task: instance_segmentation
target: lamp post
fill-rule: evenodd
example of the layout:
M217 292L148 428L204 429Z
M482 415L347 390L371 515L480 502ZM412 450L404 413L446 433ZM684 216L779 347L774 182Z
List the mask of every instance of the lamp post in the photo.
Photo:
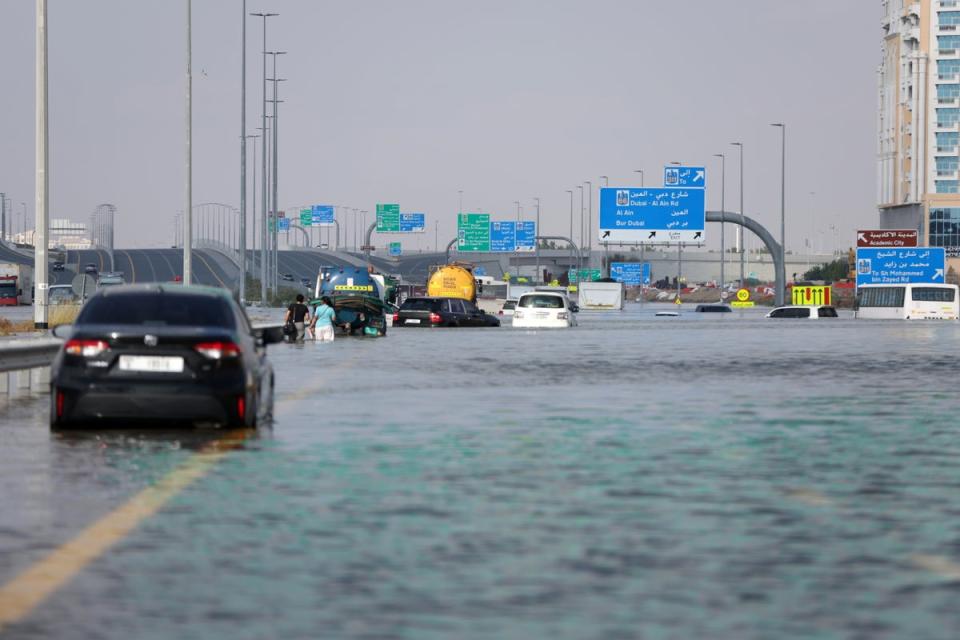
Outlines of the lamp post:
M517 207L517 214L514 233L515 237L514 248L516 251L516 233L519 228L520 224L521 216L521 206L520 201L515 201L514 203ZM519 256L515 250L514 253L514 258L516 261L516 276L519 281L520 274L520 261Z
M579 239L580 259L577 266L578 270L582 270L583 267L582 262L582 256L584 247L583 243L584 237L584 189L582 184L576 187L580 193L580 228Z
M536 226L534 236L536 255L536 276L534 283L542 282L542 276L540 264L540 249L538 237L536 236L541 235L540 226L540 197L534 197L533 199L536 204Z
M246 217L246 198L247 194L246 173L247 164L246 159L246 141L248 136L246 132L246 50L247 38L246 34L247 2L243 0L242 5L241 54L241 113L240 132L241 136L240 175L239 246L239 271L238 294L239 303L244 307L246 300Z
M463 198L463 190L458 190L459 201L458 212L460 214L464 213L463 212L462 202Z
M565 190L570 196L570 222L569 229L570 249L569 264L573 267L573 198L573 190Z
M719 157L721 160L721 231L720 238L721 247L720 270L720 302L722 303L724 299L725 275L724 271L725 261L725 168L725 153L714 154L714 157Z
M264 136L261 148L261 231L260 260L261 304L266 304L267 294L267 242L268 226L267 173L266 169L267 159L267 149L269 144L266 107L267 101L267 70L266 25L268 17L276 17L278 13L251 13L250 15L262 18L263 24L262 57L262 125L261 130Z
M634 173L639 173L640 175L640 188L644 187L644 170L640 169L636 169L638 170L634 170Z
M780 278L781 286L777 293L777 298L776 305L784 305L785 290L784 292L786 269L785 260L786 256L785 235L785 141L786 123L772 123L771 126L780 128L781 132L781 231L780 235L781 245L781 267L783 271Z
M190 285L192 281L192 37L191 30L192 15L191 0L186 1L186 97L185 101L186 135L185 159L186 169L184 219L183 278L183 285Z
M278 265L279 216L278 205L278 134L279 130L278 123L278 103L282 102L278 96L278 87L276 83L287 80L277 77L276 61L278 55L286 55L285 51L266 52L273 57L273 77L267 79L273 81L273 97L271 101L273 105L272 165L272 206L274 221L273 230L271 235L273 255L272 266L273 290L275 296L279 286Z
M48 327L47 305L48 281L48 232L49 223L48 200L49 192L48 123L47 22L47 0L37 0L36 69L36 135L35 234L34 242L35 252L34 269L36 293L34 304L34 327L45 331Z
M745 255L744 220L743 167L743 142L734 142L730 144L737 147L739 152L739 186L740 202L739 206L740 218L740 223L737 236L737 252L739 253L740 269L740 286L742 289L745 285Z
M592 228L593 224L592 213L592 181L585 181L585 184L589 187L588 192L588 216L586 228L587 244L588 255L587 262L587 268L592 268Z

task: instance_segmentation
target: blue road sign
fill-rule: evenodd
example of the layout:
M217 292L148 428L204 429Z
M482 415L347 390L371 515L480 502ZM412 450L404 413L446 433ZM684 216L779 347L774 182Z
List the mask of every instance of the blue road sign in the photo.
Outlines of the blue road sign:
M517 226L515 222L511 221L490 221L490 252L515 252L517 249Z
M486 276L487 272L484 266L480 265L482 266L476 266L473 270L473 274L476 276Z
M278 231L289 231L290 227L290 218L279 218L279 222Z
M610 187L600 189L599 242L639 242L652 244L677 242L704 243L705 209L704 190L700 188L628 188Z
M312 226L327 225L333 225L335 217L334 206L330 205L313 205L312 210Z
M705 167L668 166L664 168L664 187L697 187L701 188L705 187Z
M425 213L407 213L401 212L399 220L399 231L405 233L425 233Z
M635 286L648 285L650 281L650 263L634 263L612 262L610 265L610 277L617 281L629 286Z
M536 225L535 221L522 221L517 224L516 231L516 251L534 251L536 248L536 242L535 238L537 234Z
M389 255L395 257L401 255L402 251L402 247L401 242L391 242L389 245Z
M879 247L875 248L857 248L857 265L856 274L857 286L870 284L944 283L945 271L945 250L940 247L926 247L896 248Z

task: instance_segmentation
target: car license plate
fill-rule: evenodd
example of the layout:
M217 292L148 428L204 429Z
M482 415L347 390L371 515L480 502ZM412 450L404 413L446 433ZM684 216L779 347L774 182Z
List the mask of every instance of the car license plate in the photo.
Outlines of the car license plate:
M173 373L178 373L184 371L184 361L182 357L168 356L151 356L121 355L119 359L119 369L123 371L150 372Z
M420 320L418 319L406 319L404 324L420 324Z
M548 318L550 314L548 313L550 312L538 312L534 315L538 318Z

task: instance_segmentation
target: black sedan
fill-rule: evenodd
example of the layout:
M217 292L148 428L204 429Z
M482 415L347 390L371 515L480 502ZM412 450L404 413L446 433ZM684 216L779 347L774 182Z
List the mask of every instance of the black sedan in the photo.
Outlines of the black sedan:
M66 339L52 365L50 427L62 428L84 423L118 422L132 427L146 420L183 423L210 423L228 426L254 426L272 413L274 374L265 354L265 345L282 341L282 327L253 329L243 309L223 289L165 284L123 285L101 289L85 303L74 325L57 327L54 334Z
M416 327L450 326L471 327L495 327L500 326L500 320L495 316L484 312L470 301L454 298L430 297L412 297L406 299L394 315L393 326Z

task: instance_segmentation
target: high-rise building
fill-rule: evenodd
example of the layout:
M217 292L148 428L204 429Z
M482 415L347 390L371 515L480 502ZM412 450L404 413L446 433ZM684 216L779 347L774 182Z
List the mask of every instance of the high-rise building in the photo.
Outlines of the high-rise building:
M960 256L960 0L882 0L882 57L878 72L878 202L881 226L887 228L916 228L927 245L947 247L947 256Z

